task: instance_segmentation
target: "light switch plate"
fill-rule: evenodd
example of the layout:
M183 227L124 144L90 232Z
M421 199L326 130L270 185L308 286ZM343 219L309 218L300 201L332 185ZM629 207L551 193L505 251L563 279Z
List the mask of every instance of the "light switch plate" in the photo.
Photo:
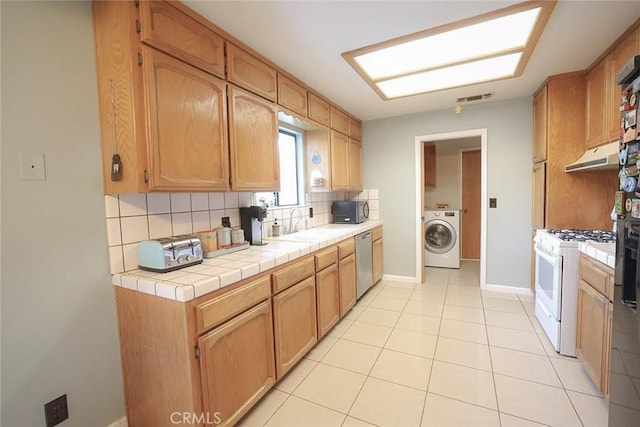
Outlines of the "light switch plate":
M46 180L44 153L30 152L26 152L20 152L21 170L21 176L22 180Z

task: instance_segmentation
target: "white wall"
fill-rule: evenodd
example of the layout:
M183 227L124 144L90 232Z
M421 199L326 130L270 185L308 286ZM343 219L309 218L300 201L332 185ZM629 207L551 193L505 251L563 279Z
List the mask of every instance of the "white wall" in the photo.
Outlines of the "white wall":
M476 148L480 149L480 137L474 137L464 139L439 141L435 142L436 150L436 186L425 188L425 203L427 209L436 209L438 202L449 203L449 209L461 209L460 201L461 197L460 178L460 148Z
M2 426L45 426L43 404L63 394L67 394L70 417L65 426L105 426L124 415L124 411L114 298L110 281L99 143L96 76L91 2L15 2L1 1L2 59L2 265L1 333L2 341ZM45 156L46 181L21 181L19 151L43 152Z
M483 128L487 128L488 138L488 198L496 197L498 208L488 209L487 244L487 283L528 288L530 284L531 165L532 123L532 98L526 97L513 100L465 106L463 113L458 115L451 109L409 115L364 122L363 127L363 158L365 186L379 189L380 207L380 217L384 222L385 251L385 274L415 277L415 253L416 239L420 238L415 226L415 164L414 153L416 136Z

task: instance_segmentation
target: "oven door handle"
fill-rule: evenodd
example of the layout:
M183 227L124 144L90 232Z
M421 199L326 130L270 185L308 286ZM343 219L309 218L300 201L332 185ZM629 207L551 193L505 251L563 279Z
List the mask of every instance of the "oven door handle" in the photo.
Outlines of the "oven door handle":
M544 313L548 318L552 318L553 317L551 313L550 313L548 309L545 305L546 304L538 304L541 308Z
M534 247L535 253L539 256L544 259L552 265L556 267L561 266L562 262L562 257L560 256L553 256L546 253L539 249L537 245L535 246Z

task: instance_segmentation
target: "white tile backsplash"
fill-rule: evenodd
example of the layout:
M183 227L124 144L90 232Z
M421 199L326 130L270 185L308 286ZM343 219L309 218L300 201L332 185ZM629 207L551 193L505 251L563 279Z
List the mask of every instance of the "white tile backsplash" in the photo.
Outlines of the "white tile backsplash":
M148 215L149 227L149 239L155 239L168 237L172 235L172 231L171 214L164 214L160 215Z
M170 197L171 203L171 213L178 213L191 212L191 202L190 193L171 193Z
M148 193L147 196L148 214L166 214L171 212L170 193Z
M146 194L127 194L125 195L119 195L120 217L131 216L147 215Z
M148 219L146 215L140 216L125 217L121 218L122 243L125 244L135 243L149 239L148 224Z
M120 273L138 268L137 251L139 241L214 229L222 225L222 217L229 216L232 227L240 226L239 207L253 205L253 193L248 192L236 193L155 193L112 196L105 196L105 209L110 259L110 266L112 274ZM294 213L294 229L297 222L298 230L325 225L333 221L330 211L333 200L369 200L370 210L370 219L379 219L378 189L368 189L361 192L308 193L305 197L309 204L298 207L300 214ZM275 218L289 233L291 228L290 217L293 207L276 207L267 209L267 217L263 223L264 237L270 237ZM274 266L270 264L260 263L246 268L242 272L244 276L259 269L263 271ZM178 297L186 297L190 295L189 289L183 289ZM205 288L219 288L221 284L212 282ZM287 259L276 259L276 266L285 263ZM314 218L309 217L309 207L313 208ZM155 289L147 289L152 294Z
M191 212L200 211L209 211L209 200L208 193L191 193Z
M192 215L190 211L185 213L171 213L172 221L172 235L178 235L194 233L193 232Z

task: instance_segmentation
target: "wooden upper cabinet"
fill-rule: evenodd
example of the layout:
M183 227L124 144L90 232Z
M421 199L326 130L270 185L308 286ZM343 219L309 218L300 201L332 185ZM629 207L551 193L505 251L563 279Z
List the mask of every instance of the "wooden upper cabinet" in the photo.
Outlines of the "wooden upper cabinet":
M619 43L611 52L609 56L610 60L609 70L610 69L608 81L609 87L609 105L607 108L608 116L607 125L607 137L608 141L614 141L619 139L620 131L620 103L621 87L616 84L616 74L634 55L638 54L640 45L639 46L640 29L636 29Z
M360 141L362 140L362 122L352 117L348 117L349 127L349 136L354 139Z
M345 113L331 105L330 110L331 124L331 128L348 136L349 130L349 121L348 117Z
M227 190L229 173L228 169L226 87L225 82L185 63L150 47L143 46L144 85L146 96L146 109L148 130L149 180L149 189L166 191L179 190Z
M606 108L611 104L607 102L608 84L607 79L609 71L609 58L608 56L603 59L588 72L586 76L586 148L594 147L606 142L606 135L607 131L605 122L607 117Z
M349 186L350 190L362 190L363 188L362 152L362 145L359 141L349 138Z
M436 145L424 145L424 159L425 187L436 187L437 178L436 159Z
M301 85L281 74L278 74L278 104L304 117L307 117L307 90Z
M331 184L332 190L349 190L349 138L345 135L332 129L331 134L331 147L330 151L331 159Z
M309 118L323 125L327 126L331 126L331 121L330 104L311 92L308 92L308 118Z
M239 86L265 98L275 102L277 98L277 74L275 70L254 56L236 46L231 43L227 42L227 80Z
M533 162L535 163L546 160L547 156L547 128L548 118L547 113L548 91L547 85L544 85L534 97L533 104Z
M228 92L229 108L229 141L231 165L231 189L237 191L279 191L278 122L276 106L261 98L229 84Z
M199 21L191 17L168 2L164 1L140 1L140 33L141 41L201 69L223 78L225 74L224 57L224 39Z

